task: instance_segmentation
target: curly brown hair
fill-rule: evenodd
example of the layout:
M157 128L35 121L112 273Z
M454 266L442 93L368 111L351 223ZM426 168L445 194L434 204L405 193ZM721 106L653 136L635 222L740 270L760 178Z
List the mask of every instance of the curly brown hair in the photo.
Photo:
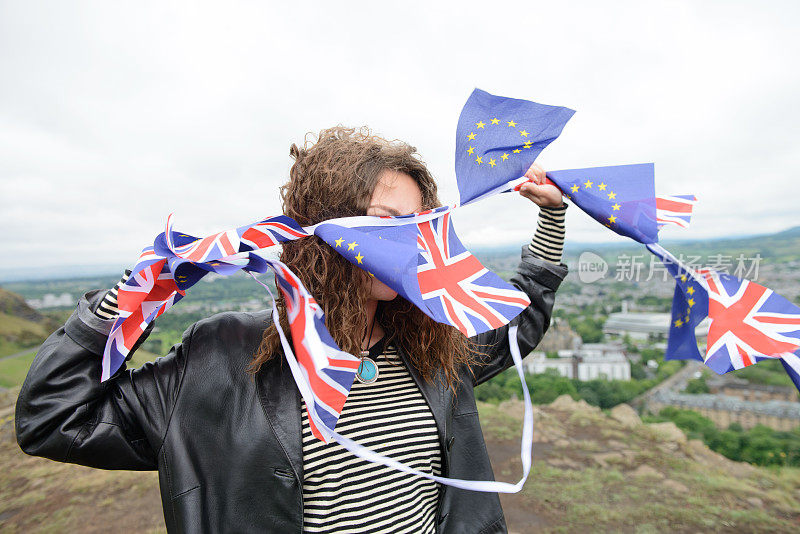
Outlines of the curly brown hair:
M398 140L390 141L372 134L368 128L354 129L339 126L321 131L313 143L307 134L303 148L292 145L289 152L295 161L291 168L289 181L280 188L283 212L303 226L315 224L331 218L365 215L380 175L385 170L401 172L412 177L421 190L423 210L440 206L435 180L412 146ZM323 309L330 334L342 350L355 355L360 352L367 322L365 305L369 297L369 279L366 273L349 262L318 237L313 236L284 243L280 260L296 273ZM458 366L474 364L476 353L469 339L453 327L436 322L399 295L391 301L379 303L375 318L388 334L387 343L392 341L404 350L425 380L439 379L453 389L458 383ZM273 324L265 330L260 346L248 368L254 374L280 351L280 339ZM276 302L284 332L290 333L283 296L279 295Z

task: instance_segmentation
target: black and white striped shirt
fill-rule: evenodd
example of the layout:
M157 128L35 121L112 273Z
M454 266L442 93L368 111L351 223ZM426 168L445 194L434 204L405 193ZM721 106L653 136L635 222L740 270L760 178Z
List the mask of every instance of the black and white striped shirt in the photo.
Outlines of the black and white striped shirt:
M326 444L312 436L305 408L302 413L304 532L353 533L394 532L399 533L434 533L439 484L432 481L358 458L335 442ZM382 341L370 348L370 357L378 364L379 374L377 381L371 384L354 382L335 429L343 435L375 451L426 473L440 475L442 459L435 420L420 390L394 348L390 345L381 356Z

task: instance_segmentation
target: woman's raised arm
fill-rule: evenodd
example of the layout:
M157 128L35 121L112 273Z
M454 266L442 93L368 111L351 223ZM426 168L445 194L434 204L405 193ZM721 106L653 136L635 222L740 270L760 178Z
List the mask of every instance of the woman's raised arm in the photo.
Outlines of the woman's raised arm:
M108 469L152 470L157 468L157 454L163 440L183 375L191 338L191 328L184 334L183 342L173 346L167 355L136 370L127 370L125 365L106 382L100 383L102 353L114 319L103 319L95 312L106 293L102 290L94 290L81 297L76 310L63 326L50 335L38 351L19 394L16 407L16 425L17 441L24 452L54 460ZM143 342L149 332L149 328L138 342Z
M508 324L498 329L474 336L472 340L476 343L478 352L482 354L478 365L473 367L474 385L480 384L513 365L508 336L509 326L518 325L517 341L523 358L540 342L549 326L556 292L567 273L567 266L561 262L565 233L565 213L568 205L563 203L560 191L553 185L545 184L545 171L533 164L526 174L532 181L523 185L519 193L540 206L537 228L531 243L522 248L521 262L510 283L527 294L532 303Z

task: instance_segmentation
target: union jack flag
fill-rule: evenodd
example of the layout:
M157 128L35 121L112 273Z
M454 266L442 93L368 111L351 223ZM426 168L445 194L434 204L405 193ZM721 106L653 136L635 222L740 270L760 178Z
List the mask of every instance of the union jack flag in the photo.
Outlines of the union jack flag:
M240 228L241 242L254 250L269 247L284 242L289 241L310 235L307 231L302 228L294 219L283 215L267 218L257 223Z
M506 324L531 303L527 296L509 285L482 265L458 240L450 222L450 212L439 218L417 224L418 235L419 261L417 269L417 279L422 299L438 321L454 325L465 335L470 337L482 332L498 328Z
M128 280L118 288L117 301L119 315L113 324L104 351L101 369L101 380L106 380L122 365L136 342L150 323L177 302L185 295L185 291L179 289L167 264L166 259L155 254L152 247L147 247L143 251Z
M451 207L443 207L410 216L382 217L354 217L352 221L325 222L315 227L314 234L326 241L332 248L349 261L387 285L436 321L454 326L469 337L505 325L530 304L527 295L509 284L483 266L459 241L452 226L450 218Z
M670 196L656 196L656 214L659 227L670 224L684 228L688 228L696 198L694 195L674 195Z
M708 287L710 325L707 342L706 364L719 373L748 366L767 358L778 358L795 353L800 347L800 309L769 289L753 282L722 273L705 270L704 277Z
M177 233L172 230L172 214L167 219L167 228L165 234L167 245L174 255L185 260L201 263L215 260L238 253L239 251L240 237L237 229L231 229L202 238L197 238L184 234Z
M292 335L294 351L287 343L283 343L284 351L305 401L311 430L314 436L326 442L334 429L343 408L360 362L358 358L341 350L330 335L325 325L324 315L320 306L305 288L298 277L279 261L265 259L275 271L277 286L284 297L289 324ZM292 359L296 361L300 368L294 367Z
M779 294L754 282L706 268L691 269L659 245L651 244L647 248L661 259L676 281L666 359L699 359L719 374L746 367L765 359L779 359L799 390L800 388L800 309ZM710 320L705 357L700 355L694 330L707 316Z

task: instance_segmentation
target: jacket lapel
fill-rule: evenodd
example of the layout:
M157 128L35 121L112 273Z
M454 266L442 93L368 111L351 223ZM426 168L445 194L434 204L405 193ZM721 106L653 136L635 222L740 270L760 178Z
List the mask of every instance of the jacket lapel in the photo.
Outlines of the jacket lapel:
M431 382L423 379L411 362L409 357L401 347L397 346L397 349L400 356L423 395L430 408L436 424L439 436L440 445L444 451L444 443L447 432L447 407L450 402L451 391L438 384L438 379Z
M267 420L281 445L294 472L301 483L303 479L302 432L301 411L303 407L302 400L287 364L277 358L264 365L256 376L258 396ZM429 406L437 427L440 445L444 452L448 420L448 410L451 394L450 390L439 385L437 380L430 382L423 379L402 348L396 347L400 356Z
M283 362L281 358L276 357L270 362L264 365L257 375L256 379L259 400L269 423L284 451L298 481L302 484L303 478L302 433L302 423L301 419L302 399L287 363Z

